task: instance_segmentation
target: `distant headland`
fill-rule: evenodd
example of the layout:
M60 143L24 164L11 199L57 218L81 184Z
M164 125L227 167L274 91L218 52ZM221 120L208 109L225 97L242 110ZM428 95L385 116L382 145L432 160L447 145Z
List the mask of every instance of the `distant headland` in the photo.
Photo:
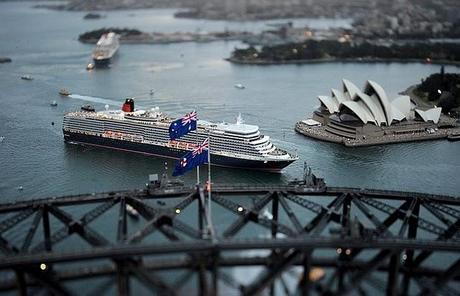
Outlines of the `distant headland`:
M272 64L291 64L337 62L412 62L431 63L450 64L460 66L460 44L456 43L417 43L395 44L387 46L375 44L368 42L343 42L332 40L308 40L304 42L271 46L264 46L260 49L251 46L245 49L235 49L227 60L234 63L263 65Z
M81 34L78 39L80 42L94 44L98 41L101 35L108 32L114 32L120 35L120 40L122 43L137 44L162 44L186 42L206 42L221 41L240 40L252 34L248 32L232 31L197 33L185 32L163 33L159 33L155 32L151 33L143 32L137 29L121 28L102 28Z

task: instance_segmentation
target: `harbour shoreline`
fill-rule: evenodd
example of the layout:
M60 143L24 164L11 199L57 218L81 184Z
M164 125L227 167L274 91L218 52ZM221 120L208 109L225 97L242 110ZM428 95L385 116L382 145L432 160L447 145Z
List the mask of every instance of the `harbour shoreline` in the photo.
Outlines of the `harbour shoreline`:
M431 64L440 65L449 65L453 66L460 67L460 61L438 60L432 60L428 62L422 59L401 59L391 58L387 59L377 58L333 58L313 59L291 60L278 61L258 60L244 60L231 57L229 58L225 58L225 60L235 64L248 65L262 65L260 66L268 65L266 66L272 65L307 64L339 63L399 63L403 64L410 63Z
M144 32L132 29L104 28L102 29L86 32L80 35L78 39L81 42L87 44L96 44L99 39L101 34L112 31L120 35L120 41L124 44L169 44L191 42L203 43L219 41L231 41L240 40L252 34L244 31L226 31L220 32L198 33L185 32L163 33L154 32L152 33Z
M447 128L439 129L432 134L426 133L403 134L399 135L386 135L378 138L364 139L351 139L333 135L325 131L326 126L314 127L310 127L300 121L295 124L295 131L305 136L323 141L341 144L347 147L362 147L380 145L403 143L434 140L454 138L456 136L460 135L460 127Z

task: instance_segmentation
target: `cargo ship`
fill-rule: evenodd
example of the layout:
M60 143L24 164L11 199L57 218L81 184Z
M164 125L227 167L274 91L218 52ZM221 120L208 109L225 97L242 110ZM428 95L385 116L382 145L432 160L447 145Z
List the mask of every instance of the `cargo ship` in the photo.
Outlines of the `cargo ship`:
M113 32L108 32L110 33L103 34L98 41L95 48L92 53L92 57L95 64L99 66L104 65L108 65L113 56L115 55L119 48L119 35Z
M183 156L186 152L194 149L196 145L208 137L210 138L211 164L226 167L250 169L274 172L278 172L299 158L297 156L277 147L270 141L270 137L260 133L258 126L245 124L239 115L235 123L214 123L198 119L197 130L191 132L177 140L169 140L169 126L175 120L162 113L157 106L149 110L135 110L133 99L127 99L120 110L104 110L95 112L81 111L67 113L63 120L63 129L64 139L66 143L87 145L140 153L157 157L178 159Z

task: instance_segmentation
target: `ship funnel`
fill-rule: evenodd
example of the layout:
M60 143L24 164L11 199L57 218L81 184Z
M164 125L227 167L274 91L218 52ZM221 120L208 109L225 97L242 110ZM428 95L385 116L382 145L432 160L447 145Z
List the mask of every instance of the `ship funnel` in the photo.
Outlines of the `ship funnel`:
M127 98L125 101L125 102L122 107L122 111L127 112L134 112L134 100L131 98Z

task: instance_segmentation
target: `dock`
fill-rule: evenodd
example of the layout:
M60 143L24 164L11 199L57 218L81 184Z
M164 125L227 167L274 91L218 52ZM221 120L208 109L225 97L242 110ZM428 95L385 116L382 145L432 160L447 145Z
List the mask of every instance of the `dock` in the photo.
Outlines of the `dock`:
M460 133L460 127L456 127L440 128L430 133L424 130L416 132L394 134L386 134L379 137L367 137L355 138L343 136L331 133L328 131L326 126L309 126L301 121L296 123L295 127L295 131L308 137L323 141L341 144L347 147L358 147L391 144L413 142L447 139L453 141Z

